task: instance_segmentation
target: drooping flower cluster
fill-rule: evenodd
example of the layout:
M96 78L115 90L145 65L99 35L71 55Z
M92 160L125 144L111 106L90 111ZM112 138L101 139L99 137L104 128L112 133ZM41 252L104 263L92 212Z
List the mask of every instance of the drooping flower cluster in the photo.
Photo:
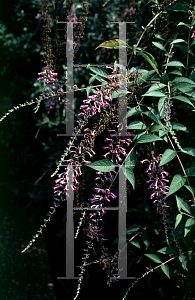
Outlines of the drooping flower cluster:
M161 153L157 159L154 155L154 151L151 151L152 157L152 161L150 162L147 158L142 161L139 162L143 164L146 160L147 161L149 162L149 166L147 170L145 171L150 179L145 183L151 183L147 190L152 189L152 193L150 197L150 199L156 199L152 202L156 204L157 212L159 213L164 217L162 218L166 218L167 211L166 210L169 206L167 205L165 196L167 195L169 188L170 187L165 184L170 181L169 180L165 178L170 174L168 172L164 171L164 167L158 167L158 166L160 162ZM166 222L168 223L167 219Z
M149 166L145 172L146 172L149 178L149 180L145 182L147 183L151 183L147 190L152 189L152 192L150 196L150 199L154 199L153 204L154 202L158 213L162 215L163 219L163 223L165 231L166 239L168 245L170 246L167 233L169 228L171 231L171 235L173 236L173 240L175 243L177 248L178 248L182 261L183 266L185 265L184 258L176 236L175 229L170 225L173 223L170 219L167 210L169 207L167 204L165 196L166 196L169 190L169 186L165 185L170 181L165 177L169 175L169 173L165 171L163 166L159 167L160 159L161 161L162 154L161 154L156 158L155 159L154 152L155 151L151 151L152 156L152 160L150 162L147 158L139 162L143 164L146 160L147 161L149 162Z
M45 90L43 93L45 96L50 95L51 95L47 100L45 107L48 115L50 112L50 110L54 109L55 105L60 101L66 104L67 104L69 100L68 99L64 100L62 96L61 96L64 91L63 90L61 87L57 78L58 73L55 73L51 71L46 71L38 73L38 75L42 75L42 77L37 78L38 81L43 79L46 86Z

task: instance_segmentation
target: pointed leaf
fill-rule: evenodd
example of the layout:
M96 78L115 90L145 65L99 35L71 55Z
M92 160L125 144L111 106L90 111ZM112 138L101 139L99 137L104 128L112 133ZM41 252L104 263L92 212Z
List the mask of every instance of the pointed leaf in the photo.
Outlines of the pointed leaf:
M163 129L162 125L153 125L150 130L150 132L155 132Z
M138 248L141 248L140 243L137 241L139 240L133 239L131 242L132 245Z
M158 90L161 89L166 86L165 84L161 83L155 83L157 84L153 84L149 89L147 92L148 93L154 90Z
M188 252L188 257L190 261L191 261L194 255L193 249L192 251Z
M153 134L146 134L142 135L139 139L138 137L137 143L146 143L155 141L159 140L163 140L162 141L164 140L159 137Z
M105 172L109 172L113 170L116 166L111 161L107 159L102 159L104 160L100 160L89 164L84 164L84 165L94 169L98 171Z
M165 47L160 43L158 42L152 42L152 44L161 50L167 53L167 51Z
M94 73L102 77L106 78L110 75L107 71L100 68L95 67L91 67L89 63L87 67L89 69Z
M92 89L91 85L90 87L89 85L87 88L86 86L87 98L89 97L89 94Z
M128 226L126 233L128 235L129 235L138 231L142 228L142 227L138 225L134 225L129 227Z
M186 151L188 155L195 156L195 149L194 148L186 147L182 149Z
M128 125L128 129L132 129L133 131L133 129L142 130L147 128L145 124L142 122L137 120L132 122Z
M173 159L174 159L174 158L176 155L177 154L176 151L175 151L171 149L166 149L164 153L163 154L163 155L159 164L159 167L165 164Z
M184 237L187 235L192 228L195 222L193 218L188 218L185 224L184 233Z
M158 69L157 64L153 56L149 53L145 51L138 51L139 54L144 57L153 68L154 70L155 68L158 75L159 73Z
M172 247L165 247L157 251L158 252L164 254L170 255L174 255L178 253L176 249Z
M186 67L183 65L184 64L179 61L175 61L177 60L173 61L172 61L167 64L163 64L163 66L169 66L182 67Z
M187 42L185 40L181 39L177 39L175 40L169 44L174 44L183 42L187 44Z
M128 48L132 49L132 47L131 47L123 41L118 39L114 39L109 41L104 42L97 47L96 46L95 50L101 47L109 49L113 49L126 48L128 45Z
M175 194L176 198L177 206L179 211L181 211L181 208L186 212L191 215L191 210L189 205L182 199L176 195Z
M152 260L157 263L162 263L162 262L159 256L155 254L143 254L148 257Z
M186 178L179 174L178 174L174 176L170 185L170 187L168 193L165 198L166 198L180 189L186 182Z
M174 123L172 126L174 130L179 130L189 133L188 129L182 124L178 123Z
M132 167L132 170L134 168L136 163L137 157L134 149L130 154L125 161L125 166Z
M158 91L153 91L149 92L146 92L148 93L141 95L143 96L158 97L163 97L167 96L163 93Z
M184 77L178 77L173 80L172 79L173 84L175 82L185 82L190 84L195 85L195 84L191 79Z
M160 83L163 84L168 85L169 77L170 76L168 76L166 71L165 70L160 78Z
M126 167L126 170L125 170L122 168L124 174L131 184L133 188L134 191L135 189L135 178L134 174L133 169L132 167Z
M194 188L190 186L184 185L191 193L194 197L195 195L195 189Z
M147 116L157 123L160 124L161 123L159 117L158 119L158 115L154 115L151 111L145 111L147 112L143 112L143 114L147 115Z
M158 104L158 112L161 120L164 116L164 107L165 101L167 98L168 97L163 97L159 99Z
M170 279L169 267L166 263L165 265L162 265L161 268L162 270L169 279Z
M142 239L147 248L149 247L149 243L150 239L149 233L145 230L143 230L142 233Z
M182 255L183 256L179 255L179 261L180 261L183 268L183 269L188 271L188 270L186 266L187 264L187 260L186 256L182 254Z
M177 26L183 26L181 25L188 27L186 28L190 28L190 25L183 22L179 22Z
M131 116L136 115L142 113L142 109L141 111L138 107L134 107L132 108L127 112L126 117L127 118Z
M178 214L176 217L175 226L175 230L177 226L178 226L182 219L182 214Z
M174 96L173 99L176 99L187 103L194 107L195 107L191 101L186 97L182 96Z

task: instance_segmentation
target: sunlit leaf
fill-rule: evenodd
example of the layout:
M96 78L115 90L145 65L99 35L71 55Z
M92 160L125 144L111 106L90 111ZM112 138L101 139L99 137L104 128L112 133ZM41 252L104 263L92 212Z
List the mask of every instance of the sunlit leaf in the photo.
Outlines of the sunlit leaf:
M165 265L162 265L161 268L162 270L169 279L170 279L169 267L166 263Z
M177 152L171 149L166 149L165 152L164 152L160 162L159 167L167 163L172 160L173 160L177 153L175 153Z
M187 235L192 228L195 222L193 218L188 218L185 224L184 233L184 237Z
M109 172L113 170L114 170L115 166L116 165L111 162L111 161L107 159L102 159L104 160L100 160L89 164L84 164L84 165L94 169L98 171L105 172Z
M97 47L96 48L95 50L101 47L109 49L116 49L128 47L130 49L132 49L132 47L128 45L128 44L121 40L117 39L115 39L108 41L104 42Z
M175 194L177 204L178 210L181 211L181 208L186 212L191 215L191 210L189 205L182 199L176 195Z
M148 257L152 260L157 263L162 263L162 262L159 256L155 254L143 254Z
M166 198L180 189L186 182L186 178L183 176L179 174L178 174L174 176L170 185L169 191L165 198Z

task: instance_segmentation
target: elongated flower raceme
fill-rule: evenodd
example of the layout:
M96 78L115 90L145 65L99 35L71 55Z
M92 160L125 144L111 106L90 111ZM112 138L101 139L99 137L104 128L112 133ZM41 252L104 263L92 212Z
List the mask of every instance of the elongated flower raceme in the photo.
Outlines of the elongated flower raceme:
M165 230L166 239L168 246L170 246L168 238L168 229L170 229L173 237L174 242L176 243L176 247L178 248L180 255L182 259L183 266L185 266L184 260L181 249L178 242L176 237L175 230L171 225L172 221L170 220L169 215L167 211L169 207L167 204L165 196L167 195L169 188L170 187L166 185L169 181L169 180L165 178L169 175L169 173L165 171L163 166L159 167L158 166L160 162L162 155L161 153L157 158L154 155L154 151L151 151L152 156L152 160L150 161L146 159L139 162L143 164L145 161L149 162L149 166L145 172L146 172L149 178L149 180L145 182L151 184L149 185L148 190L152 189L152 192L150 196L150 199L154 199L153 203L155 203L156 209L158 213L162 215L164 228Z

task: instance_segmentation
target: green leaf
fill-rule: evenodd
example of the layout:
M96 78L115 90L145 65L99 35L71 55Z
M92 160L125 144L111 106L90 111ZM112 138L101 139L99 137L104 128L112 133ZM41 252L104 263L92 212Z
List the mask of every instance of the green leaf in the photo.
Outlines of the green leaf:
M156 71L158 75L159 73L158 69L157 64L153 56L149 53L145 51L138 51L138 53L148 61L148 62L153 68L153 69L157 70Z
M145 124L142 122L137 120L132 122L128 125L128 129L132 129L133 131L133 129L142 130L147 128Z
M147 248L149 247L149 243L150 239L149 233L145 230L143 230L142 233L142 239Z
M170 185L169 191L165 198L166 198L174 193L180 189L186 182L186 178L179 174L178 174L174 176Z
M134 238L131 242L132 245L140 249L141 247L139 242L135 239Z
M141 111L138 107L134 107L132 108L127 112L126 117L127 118L131 116L136 115L142 113L142 109Z
M164 116L164 107L165 101L167 98L168 97L163 97L159 99L158 104L158 113L161 120Z
M159 167L169 162L174 159L177 153L175 153L177 152L171 149L166 149L165 152L164 152L159 164Z
M177 26L186 26L184 27L190 28L190 25L183 22L179 22Z
M109 74L107 71L100 68L92 67L91 68L89 64L87 67L89 69L94 73L102 77L106 78L110 75Z
M148 93L154 90L158 90L161 89L166 86L165 84L161 83L155 83L157 84L153 84L149 89L147 92Z
M102 159L104 160L100 160L89 164L84 164L84 165L89 167L98 171L105 172L109 172L115 169L116 165L111 162L111 161L107 159Z
M87 88L86 86L87 98L89 97L89 94L92 89L91 85L90 87L89 85Z
M182 124L178 123L174 123L172 126L174 130L179 130L189 133L188 129Z
M154 121L159 124L161 123L160 120L157 113L157 115L153 114L151 111L147 111L142 113L144 114L150 118Z
M176 217L175 226L175 230L177 226L178 226L182 219L182 214L178 214Z
M184 257L183 253L181 258L181 255L179 255L179 261L181 262L183 269L188 271L188 269L186 267L187 263L187 259L185 255ZM183 256L183 261L182 259Z
M175 70L171 72L168 73L171 74L182 76L182 74L179 70Z
M134 174L133 169L132 167L126 167L125 171L122 167L122 169L124 174L131 184L133 188L134 191L135 189L135 178Z
M132 47L128 45L128 44L121 40L117 39L115 39L108 41L104 42L97 47L96 46L95 50L101 47L109 49L115 49L124 48L129 47L127 48L132 49Z
M166 40L161 36L162 35L157 34L155 34L155 37L164 41Z
M179 211L181 211L181 208L186 212L191 215L191 210L189 205L182 199L176 195L175 194L176 198L177 206Z
M190 261L191 261L194 255L193 250L189 252L188 253L188 257Z
M116 91L114 91L111 96L112 99L117 98L123 95L128 94L131 92L127 91L124 92L120 90Z
M175 61L177 60L173 61L172 61L167 64L163 64L163 66L168 66L172 67L170 66L177 67L184 67L185 69L185 66L183 65L184 64L179 61Z
M147 93L142 95L143 96L158 97L163 97L167 96L163 93L158 91L152 91L148 93L147 91Z
M139 70L142 74L141 77L138 78L136 83L139 85L148 80L150 80L152 74L154 74L157 70L158 69L148 71L146 70L139 69Z
M189 66L189 68L193 68L194 69L195 68L195 64L191 64L193 65ZM195 42L195 41L194 40L194 42Z
M165 47L160 43L158 42L152 42L152 44L161 50L167 53L167 51Z
M151 133L154 132L158 131L164 128L160 125L153 125L150 130Z
M182 149L186 151L188 155L195 156L195 149L193 148L185 147L187 148L184 148Z
M133 169L134 168L136 163L137 157L134 149L130 154L125 161L125 166L133 167L131 168Z
M184 185L191 193L194 197L195 195L195 189L194 188L190 186Z
M188 172L187 175L190 176L195 176L195 163L193 163L189 169L188 168Z
M181 39L177 39L175 40L169 44L174 44L183 42L187 44L187 42L185 40Z
M129 227L128 226L126 233L128 235L129 235L138 231L142 228L142 227L138 225L134 225Z
M157 263L162 263L162 262L158 255L154 254L143 254L148 257L153 261Z
M165 265L162 265L161 268L162 270L169 279L170 279L169 267L166 263Z
M195 222L193 218L188 218L185 224L184 233L184 237L187 235L192 228Z
M169 77L170 76L168 76L166 71L165 70L160 78L160 83L163 84L168 85Z
M93 83L93 82L97 77L97 75L93 75L89 80L89 84Z
M195 86L193 85L188 84L190 83L186 83L182 82L184 83L178 83L174 84L174 87L173 85L172 90L177 89L181 92L186 94L193 91ZM177 97L177 99L185 102L188 103L194 107L192 103L187 99L189 98L184 99L186 98L182 96L181 96L176 96L172 98L176 98Z
M171 247L165 247L157 251L158 252L163 254L172 255L178 254L177 250L175 248Z
M146 134L142 135L142 136L138 138L137 143L146 143L155 141L159 140L163 140L162 141L164 140L159 137L153 134Z
M191 84L195 86L195 84L191 79L184 77L176 77L173 81L172 79L173 84L175 82L185 82Z
M190 48L195 44L195 40L193 40L192 44L191 42Z

